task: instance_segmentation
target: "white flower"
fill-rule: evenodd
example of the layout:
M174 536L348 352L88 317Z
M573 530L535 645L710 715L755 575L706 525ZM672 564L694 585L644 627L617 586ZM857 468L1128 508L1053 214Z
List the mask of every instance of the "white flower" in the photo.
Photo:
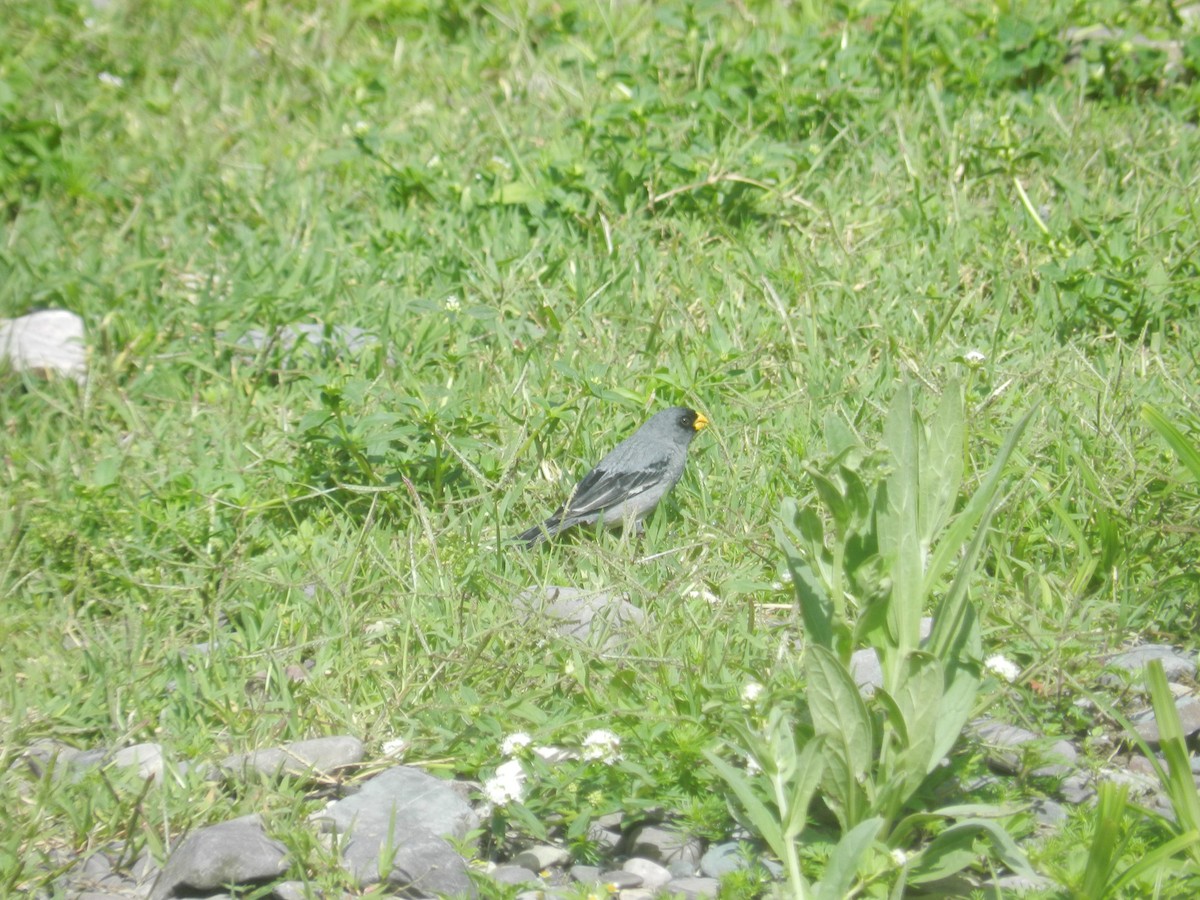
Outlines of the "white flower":
M1014 682L1020 674L1021 670L1019 666L1001 655L997 654L989 657L985 660L985 667L991 672L997 676L1010 683Z
M103 84L110 87L120 87L124 85L124 81L121 77L106 71L104 71L98 74L98 80Z
M401 758L409 748L409 742L402 738L394 738L383 743L382 748L382 752L384 756L396 758Z
M511 802L522 802L524 794L526 775L518 760L509 760L499 766L494 776L486 780L482 789L485 796L490 802L498 806L504 806Z
M746 773L751 776L761 774L763 770L755 757L751 755L747 755L745 769Z
M501 744L501 753L506 757L512 757L521 749L527 747L532 743L532 739L529 734L522 732L517 732L505 737Z
M741 699L743 706L752 707L756 705L764 690L763 685L757 682L751 681L746 684L742 690L741 695Z
M963 361L969 366L973 368L978 367L987 360L987 356L982 352L976 349L972 349L963 354Z
M443 300L443 306L447 312L456 312L460 310L461 306L461 302L457 296L452 295Z
M908 856L906 852L899 848L894 848L891 852L891 857L897 866L904 866L908 860Z
M600 729L592 731L585 739L583 743L583 759L588 760L597 760L610 764L621 758L620 749L620 739L617 735L610 731Z

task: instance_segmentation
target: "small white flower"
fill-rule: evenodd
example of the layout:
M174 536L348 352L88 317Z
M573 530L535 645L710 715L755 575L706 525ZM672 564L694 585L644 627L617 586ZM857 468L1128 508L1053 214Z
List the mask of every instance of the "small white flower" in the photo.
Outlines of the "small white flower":
M522 732L517 732L505 737L501 744L501 753L506 757L512 757L520 750L531 745L532 739L529 734Z
M752 707L756 705L764 690L763 685L757 682L751 681L746 684L742 690L741 695L741 699L743 706Z
M482 789L485 796L490 802L498 806L504 806L511 802L521 802L524 797L524 793L526 777L525 773L518 760L509 760L498 767L494 776L486 780Z
M124 81L121 77L106 71L104 71L98 74L98 80L103 84L110 87L120 87L124 85Z
M583 759L588 760L597 760L610 764L621 758L620 749L620 738L611 731L601 729L592 731L585 739L583 743Z
M443 306L446 311L451 312L456 312L460 310L461 306L461 302L457 296L452 295L443 300Z
M985 667L991 672L997 676L1010 683L1014 682L1020 674L1021 670L1020 667L1000 654L989 656L985 661Z
M402 758L410 746L408 741L403 738L394 738L383 743L382 748L382 752L384 756L395 758Z
M963 356L963 361L969 366L976 367L987 361L987 357L983 352L973 349L966 352Z
M745 769L746 773L751 776L761 774L763 770L761 766L753 755L747 755Z
M891 857L897 866L904 866L908 860L908 856L906 852L899 848L894 848L891 852Z

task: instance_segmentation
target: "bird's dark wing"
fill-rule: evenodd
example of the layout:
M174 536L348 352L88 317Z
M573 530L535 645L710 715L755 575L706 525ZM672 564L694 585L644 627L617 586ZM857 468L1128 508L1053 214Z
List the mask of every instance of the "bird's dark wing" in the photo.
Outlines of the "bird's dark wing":
M626 500L652 487L661 484L669 465L669 460L662 458L647 463L636 470L607 470L598 466L586 475L577 486L572 496L556 515L572 519L584 519L619 505Z

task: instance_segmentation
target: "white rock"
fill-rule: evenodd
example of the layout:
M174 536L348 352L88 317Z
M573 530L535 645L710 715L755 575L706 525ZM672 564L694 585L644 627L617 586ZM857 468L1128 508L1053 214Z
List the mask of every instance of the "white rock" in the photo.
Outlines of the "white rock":
M14 319L0 319L0 359L6 360L15 371L29 371L43 375L51 373L68 376L82 383L86 372L86 356L83 321L77 314L64 310L43 310Z

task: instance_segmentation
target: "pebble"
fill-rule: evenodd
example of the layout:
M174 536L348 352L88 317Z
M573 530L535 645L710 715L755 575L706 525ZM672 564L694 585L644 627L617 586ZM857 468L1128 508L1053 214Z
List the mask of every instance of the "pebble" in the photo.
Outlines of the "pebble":
M1152 659L1161 659L1167 681L1178 681L1182 678L1194 678L1198 669L1195 656L1185 655L1168 645L1148 644L1117 653L1104 662L1107 667L1114 668L1140 676L1146 664Z
M542 882L536 872L522 866L509 864L497 866L487 874L494 881L504 884L515 885L531 883L541 886Z
M655 891L671 880L673 876L670 870L656 862L640 857L633 857L626 860L622 865L623 870L633 874L641 879L641 886L650 891Z
M1200 698L1193 695L1187 695L1177 699L1175 705L1182 725L1184 737L1188 737L1200 731ZM1141 738L1151 745L1158 745L1160 738L1158 723L1151 708L1136 716L1132 721L1137 732Z
M603 871L600 876L600 882L610 890L619 890L629 888L641 888L644 882L640 876L624 869Z
M336 770L361 762L365 755L363 742L354 737L344 735L327 737L289 743L278 747L231 755L220 763L221 768L243 777L253 771L271 778L280 777L324 776Z
M518 853L512 860L513 864L536 872L540 872L553 867L562 867L568 865L571 860L570 853L563 848L550 845L534 845Z
M703 850L701 842L694 837L683 834L674 829L656 825L643 825L634 830L630 837L630 854L666 864L668 868L673 862L683 862L697 869Z
M607 652L615 652L625 645L630 637L643 633L648 628L646 612L629 602L627 596L603 590L583 590L567 586L548 586L544 588L530 588L517 595L513 602L514 607L523 614L528 622L548 623L555 632L564 637L598 647Z
M69 377L80 383L85 381L87 366L83 319L74 313L59 308L34 312L14 319L0 319L0 361L5 361L15 372L29 372L43 377L57 375Z
M230 884L241 885L264 881L280 875L288 869L287 849L284 845L268 837L258 816L251 815L198 829L189 834L174 847L165 866L156 880L150 894L150 900L159 900L179 896L178 891L211 891Z
M673 898L682 897L686 900L694 900L698 898L716 897L720 883L716 878L704 877L685 877L674 879L665 886L664 892Z

